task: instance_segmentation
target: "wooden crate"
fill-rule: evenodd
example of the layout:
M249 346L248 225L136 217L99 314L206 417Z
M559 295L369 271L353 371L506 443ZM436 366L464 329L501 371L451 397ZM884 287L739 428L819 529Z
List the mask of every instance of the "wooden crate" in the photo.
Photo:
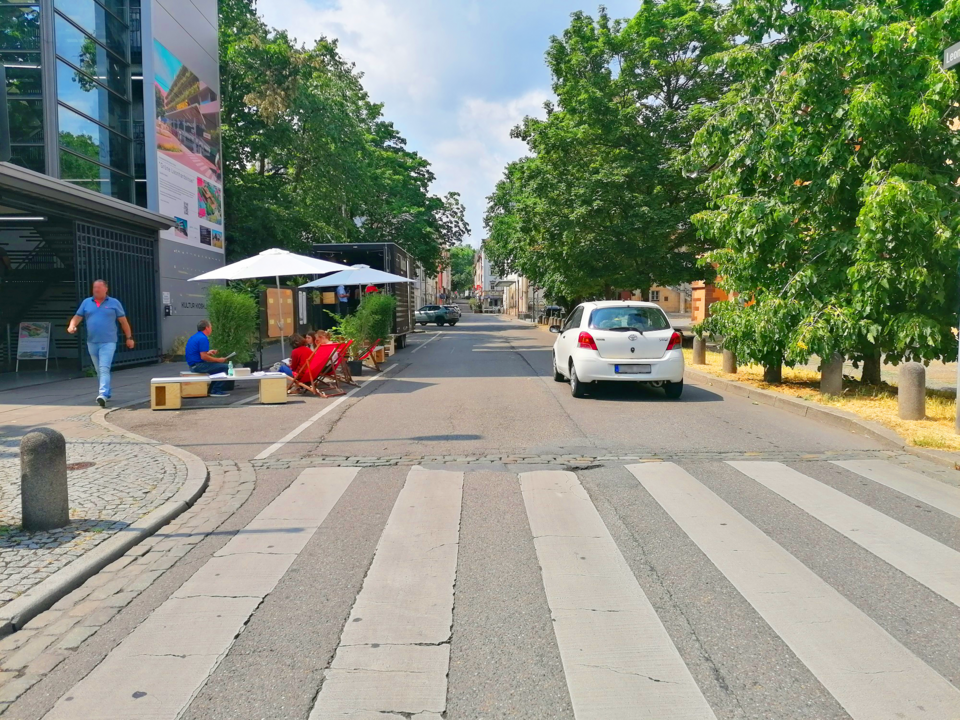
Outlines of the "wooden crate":
M179 383L159 383L155 384L151 384L151 410L176 410L180 409L182 405L181 386Z
M261 404L281 404L287 402L287 380L284 378L268 378L259 380L259 400Z
M205 379L197 382L182 383L180 393L182 398L187 398L206 397L209 393L209 382L208 375L200 373L181 372L180 377L201 377Z

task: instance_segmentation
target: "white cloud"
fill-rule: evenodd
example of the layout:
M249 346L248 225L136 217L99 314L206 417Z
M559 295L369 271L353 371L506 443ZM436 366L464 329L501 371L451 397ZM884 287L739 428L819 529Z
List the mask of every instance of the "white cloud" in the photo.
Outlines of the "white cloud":
M549 95L546 90L528 90L544 83L542 76L532 81L518 77L516 63L499 34L505 30L502 14L485 2L437 0L325 0L321 6L320 0L259 0L258 9L268 26L284 28L300 42L310 44L319 37L338 38L342 56L364 74L363 83L373 101L384 103L384 114L409 141L408 148L419 152L432 164L436 179L433 192L460 191L475 245L483 238L482 218L486 202L506 163L525 154L525 144L509 137L510 129L528 114L542 115L542 105ZM533 30L538 37L544 30Z
M437 176L435 187L438 192L459 191L467 211L467 218L472 230L472 243L478 245L484 234L482 222L487 197L501 177L506 164L526 154L526 146L522 141L510 138L510 130L528 115L543 115L542 105L551 96L544 90L535 90L516 98L498 101L475 98L467 98L461 101L458 113L456 133L432 144L426 153Z

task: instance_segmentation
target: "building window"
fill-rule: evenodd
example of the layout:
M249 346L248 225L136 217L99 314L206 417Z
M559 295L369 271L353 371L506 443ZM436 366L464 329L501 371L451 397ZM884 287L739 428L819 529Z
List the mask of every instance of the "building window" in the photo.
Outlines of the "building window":
M45 166L42 90L40 50L40 8L35 5L12 6L0 4L0 61L4 70L11 151L11 162L35 171L44 172Z
M660 290L651 290L649 294L651 302L660 302Z
M61 179L130 202L134 202L134 142L131 118L130 38L125 0L55 0L55 44L57 59L58 140Z

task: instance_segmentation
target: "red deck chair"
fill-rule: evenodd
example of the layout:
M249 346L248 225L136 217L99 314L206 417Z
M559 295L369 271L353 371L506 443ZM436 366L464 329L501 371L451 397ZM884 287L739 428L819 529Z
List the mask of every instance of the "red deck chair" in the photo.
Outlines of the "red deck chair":
M382 340L379 338L374 341L366 351L359 359L361 362L365 360L369 359L379 373L381 369L374 356L374 351Z
M317 381L322 375L331 358L336 346L331 344L317 346L305 364L295 374L293 380L297 386L315 395L326 397L317 386Z
M360 385L354 381L347 365L347 361L349 356L349 349L355 341L351 340L338 346L336 357L333 365L329 370L328 375L338 387L340 381L356 387Z

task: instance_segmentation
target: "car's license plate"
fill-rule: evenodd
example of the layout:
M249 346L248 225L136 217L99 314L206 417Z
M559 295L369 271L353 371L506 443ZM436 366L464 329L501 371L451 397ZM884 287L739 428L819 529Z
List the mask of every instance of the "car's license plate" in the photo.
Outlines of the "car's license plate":
M647 364L648 365L615 365L615 372L621 374L647 374L651 373L651 365Z

